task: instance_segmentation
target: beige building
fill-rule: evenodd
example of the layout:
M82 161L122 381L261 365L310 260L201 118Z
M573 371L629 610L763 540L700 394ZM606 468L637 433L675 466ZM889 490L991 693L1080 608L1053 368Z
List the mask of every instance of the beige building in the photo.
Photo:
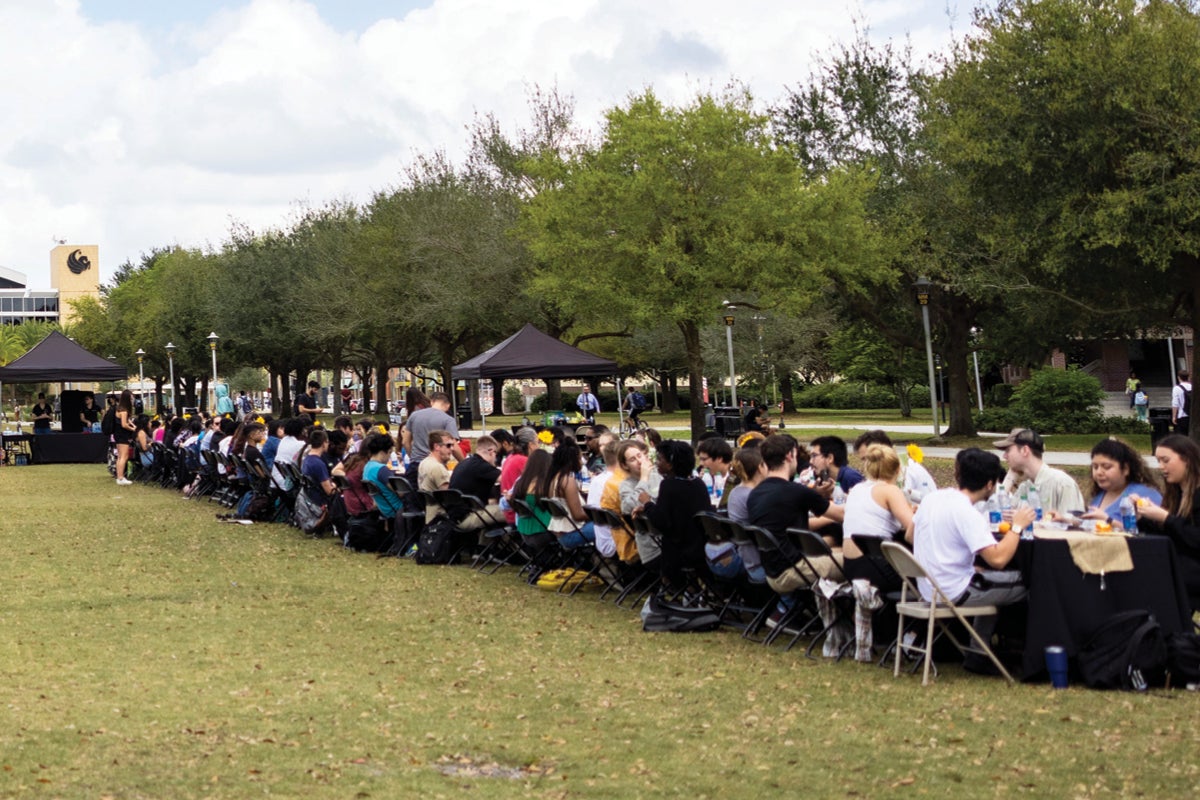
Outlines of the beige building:
M50 253L51 287L58 291L60 322L64 325L69 325L73 320L73 311L71 301L88 296L99 297L99 264L98 245L77 245L65 244L54 247Z

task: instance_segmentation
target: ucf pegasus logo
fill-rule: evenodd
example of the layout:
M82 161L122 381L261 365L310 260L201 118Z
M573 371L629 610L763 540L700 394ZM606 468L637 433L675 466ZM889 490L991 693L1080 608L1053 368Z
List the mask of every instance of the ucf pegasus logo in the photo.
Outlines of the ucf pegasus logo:
M80 249L75 249L69 256L67 260L67 266L72 273L78 275L91 268L90 258L82 254Z

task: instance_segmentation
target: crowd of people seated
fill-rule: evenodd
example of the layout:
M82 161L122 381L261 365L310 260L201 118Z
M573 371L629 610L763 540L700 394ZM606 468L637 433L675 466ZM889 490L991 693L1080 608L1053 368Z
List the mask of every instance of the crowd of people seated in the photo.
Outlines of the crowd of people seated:
M896 633L884 598L902 584L878 546L883 541L906 543L932 578L960 604L1006 605L1022 600L1020 579L995 575L1010 565L1022 532L1040 518L1130 524L1118 514L1126 497L1135 501L1140 528L1175 540L1193 609L1200 606L1200 448L1181 435L1165 437L1156 450L1165 483L1161 487L1132 446L1107 438L1093 448L1088 502L1071 477L1043 463L1043 439L1030 429L1015 430L990 452L973 448L958 453L953 485L939 489L917 455L898 452L883 431L866 432L850 447L837 436L822 436L805 445L786 433L747 432L734 445L712 432L694 445L647 429L624 441L603 426L499 429L469 442L458 435L445 394L409 394L409 418L397 431L372 418L337 417L328 429L303 412L286 419L201 415L160 421L134 414L124 394L117 402L117 482L126 481L125 463L138 465L138 479L225 503L233 516L263 521L299 522L298 505L318 509L313 535L333 532L347 547L421 557L431 531L445 531L437 561L469 560L478 567L512 565L532 582L564 567L601 580L620 602L658 594L685 603L718 606L746 630L814 632L873 618L874 641L885 645ZM989 504L1003 493L1011 498L999 527L989 516ZM839 614L837 598L851 597L855 612ZM866 658L875 655L868 621ZM932 589L925 581L918 588L928 598Z

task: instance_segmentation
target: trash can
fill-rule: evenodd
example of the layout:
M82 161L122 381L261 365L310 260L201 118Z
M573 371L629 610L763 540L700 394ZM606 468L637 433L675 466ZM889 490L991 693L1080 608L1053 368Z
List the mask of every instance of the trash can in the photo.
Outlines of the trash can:
M473 414L471 409L468 407L458 409L457 414L457 425L460 431L473 429Z
M1171 421L1171 408L1167 407L1159 407L1157 408L1150 408L1148 412L1148 421L1151 427L1151 442L1150 449L1152 454L1159 441L1172 432Z
M736 407L719 407L714 408L714 428L716 432L726 439L734 439L742 434L742 422L740 409Z

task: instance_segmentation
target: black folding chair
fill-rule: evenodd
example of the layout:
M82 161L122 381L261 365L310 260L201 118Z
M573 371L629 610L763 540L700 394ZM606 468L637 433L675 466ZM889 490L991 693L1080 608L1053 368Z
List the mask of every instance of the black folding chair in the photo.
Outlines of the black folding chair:
M511 498L509 502L519 518L534 520L541 530L531 534L523 533L518 536L519 546L527 559L527 563L518 571L518 575L524 575L530 584L536 583L538 577L541 573L564 566L570 558L558 542L557 538L541 520L534 508L523 499Z
M797 540L805 559L816 574L821 575L822 571L826 572L828 577L843 584L847 583L840 564L825 539L815 532L803 529L790 528L785 532ZM842 594L832 598L831 603L833 610L833 617L810 642L804 655L812 659L812 652L818 642L830 635L832 631L848 617L853 620L855 599L852 594ZM852 634L838 649L835 659L839 662L847 651L854 646L855 640ZM825 564L831 565L822 569Z
M792 603L781 616L776 625L762 640L762 645L771 646L784 632L791 632L794 636L785 649L789 649L800 639L820 624L820 618L815 611L815 603L812 598L812 584L805 576L801 575L807 583L792 592ZM760 554L782 553L787 552L773 533L763 527L746 525L742 528L752 536ZM799 627L791 628L792 622L800 622Z

